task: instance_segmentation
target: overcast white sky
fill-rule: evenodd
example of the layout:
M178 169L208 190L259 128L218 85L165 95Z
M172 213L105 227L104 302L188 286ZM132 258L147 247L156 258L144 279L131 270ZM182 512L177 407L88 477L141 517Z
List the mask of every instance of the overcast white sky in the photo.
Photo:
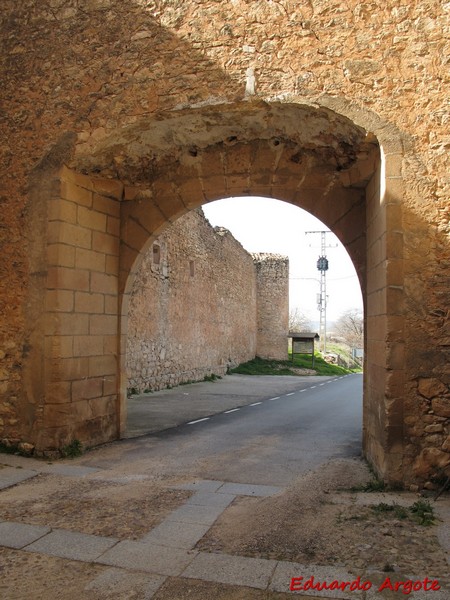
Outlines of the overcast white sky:
M289 256L290 266L290 309L297 307L313 321L318 321L317 299L320 275L316 265L320 252L320 235L305 235L306 231L329 230L323 223L305 211L288 203L267 198L243 197L223 199L203 206L204 213L213 226L223 226L229 230L248 252L271 252ZM329 269L327 273L327 323L336 320L347 308L362 308L362 297L358 279L352 262L343 246L333 234L327 234L327 245L339 244L335 247L328 248L326 252L329 262Z

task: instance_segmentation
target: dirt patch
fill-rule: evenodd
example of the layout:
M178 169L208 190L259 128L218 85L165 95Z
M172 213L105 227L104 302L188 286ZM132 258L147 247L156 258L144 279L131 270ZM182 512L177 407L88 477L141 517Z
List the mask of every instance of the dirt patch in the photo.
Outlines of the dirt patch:
M314 369L304 368L291 367L293 374L302 376L305 375L317 375L317 373Z
M83 591L87 584L105 568L99 566L47 556L4 548L0 548L0 597L5 600L22 600L26 598L43 598L65 600L92 600L93 596Z
M115 483L92 479L72 479L43 474L12 488L3 491L0 497L0 512L3 520L22 522L35 525L47 525L53 528L61 528L90 534L130 539L138 539L158 524L171 512L183 504L186 499L190 497L190 492L164 489L150 481L134 481L132 485L125 483Z
M197 546L199 550L273 559L286 560L300 563L341 566L356 574L362 574L368 570L395 571L413 575L420 574L441 578L449 570L444 553L436 539L436 526L424 527L415 522L410 514L404 517L403 511L381 511L368 506L356 504L357 495L342 492L371 480L371 475L363 462L356 460L334 460L299 479L282 493L269 498L241 498L236 500L222 515Z

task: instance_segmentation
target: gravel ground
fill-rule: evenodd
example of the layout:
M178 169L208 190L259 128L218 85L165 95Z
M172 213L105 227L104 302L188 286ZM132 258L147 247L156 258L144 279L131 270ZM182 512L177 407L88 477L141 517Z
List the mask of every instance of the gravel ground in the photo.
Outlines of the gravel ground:
M396 510L384 512L379 503L373 507L364 505L364 495L370 503L370 494L347 493L350 488L360 486L372 478L364 462L356 460L334 460L299 479L282 493L270 498L238 498L220 517L202 540L198 543L197 548L206 551L292 561L307 564L342 566L354 574L362 574L373 570L415 575L426 575L442 579L448 571L445 555L437 541L435 526L423 526L414 521L409 511ZM384 495L386 504L402 497L398 492Z
M436 526L425 527L415 522L407 511L380 511L380 502L393 502L408 506L420 497L409 494L397 493L374 494L351 491L352 487L360 486L373 479L364 462L356 459L331 460L299 478L283 492L268 498L237 497L196 546L203 551L290 561L306 564L340 566L352 573L374 581L383 571L394 578L408 576L438 578L441 584L447 584L448 564L436 538ZM166 516L185 502L192 492L169 489L173 481L127 475L115 476L109 471L80 479L43 474L3 491L0 495L0 519L127 539L138 539L162 521ZM149 574L123 571L107 585L98 585L98 579L111 577L107 567L0 547L0 599L21 600L25 598L55 598L59 600L145 600L148 596ZM169 577L153 597L157 600L283 600L293 595L173 577ZM447 503L449 498L442 497L438 502Z
M191 493L179 490L166 489L148 480L119 483L86 478L79 479L43 474L21 484L3 491L0 497L0 511L1 519L37 525L46 525L78 532L122 539L138 539L158 524L170 513L184 503Z

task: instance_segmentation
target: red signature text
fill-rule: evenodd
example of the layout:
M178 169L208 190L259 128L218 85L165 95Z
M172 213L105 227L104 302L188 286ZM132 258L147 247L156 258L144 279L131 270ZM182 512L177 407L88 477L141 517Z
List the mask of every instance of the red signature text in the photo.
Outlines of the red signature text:
M313 575L308 578L300 577L295 577L291 578L290 591L300 591L315 590L319 591L326 590L357 591L366 591L372 588L372 581L362 581L360 576L351 581L342 581L334 580L329 582L325 581L316 581ZM432 580L427 577L421 580L391 581L391 577L386 577L382 584L378 587L377 591L380 592L386 589L408 595L413 592L421 590L426 591L436 591L441 589L438 580L434 579Z

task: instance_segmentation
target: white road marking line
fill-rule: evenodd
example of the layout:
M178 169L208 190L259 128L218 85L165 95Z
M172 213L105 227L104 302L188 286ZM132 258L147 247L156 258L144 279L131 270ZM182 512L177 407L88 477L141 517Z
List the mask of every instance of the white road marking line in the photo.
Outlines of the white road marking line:
M236 409L232 409L225 411L224 415L225 414L227 414L235 412L241 410L238 408L234 408Z
M273 401L279 399L280 399L279 395L278 397L276 397L269 399L269 401Z
M204 418L192 421L187 423L189 425L195 424L203 421L209 420L209 417L205 418Z
M290 393L286 394L286 396L291 396L295 394L295 392Z
M262 404L262 402L255 402L255 403L248 405L251 406L253 406L251 407L256 406Z
M318 385L321 386L325 385L325 383L324 383L320 384Z
M318 386L312 386L308 389L314 389Z
M300 393L307 391L306 389L302 389L301 391L300 389Z

